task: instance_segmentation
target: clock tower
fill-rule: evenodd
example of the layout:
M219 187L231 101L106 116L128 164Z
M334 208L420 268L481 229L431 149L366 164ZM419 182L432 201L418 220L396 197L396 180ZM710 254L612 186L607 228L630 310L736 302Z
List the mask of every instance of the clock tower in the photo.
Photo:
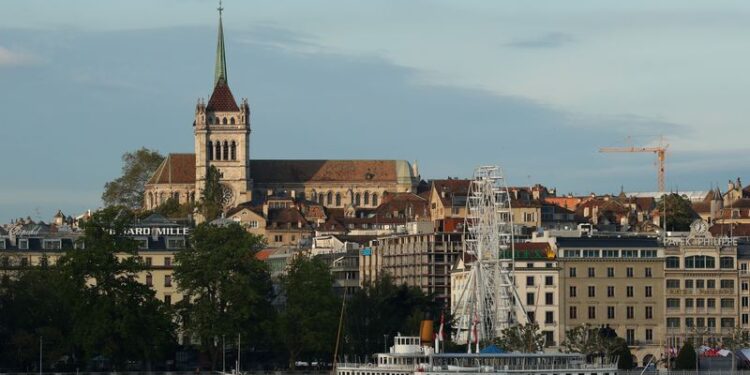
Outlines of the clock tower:
M207 103L201 98L196 105L194 125L195 149L196 160L195 167L196 199L200 199L205 186L208 169L213 165L219 171L222 188L223 202L226 209L251 200L252 184L250 177L249 146L250 132L250 111L247 99L242 99L238 106L228 85L222 17L223 8L219 6L219 23L213 91Z

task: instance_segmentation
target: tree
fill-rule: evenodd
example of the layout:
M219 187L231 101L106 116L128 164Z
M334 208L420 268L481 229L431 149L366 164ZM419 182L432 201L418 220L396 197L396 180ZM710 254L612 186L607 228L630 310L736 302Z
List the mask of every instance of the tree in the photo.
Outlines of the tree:
M104 191L102 195L102 200L105 206L123 206L134 210L143 206L145 185L150 177L163 161L164 157L157 151L153 151L146 148L142 148L132 152L126 152L122 157L123 162L122 175L114 180L106 183L104 187Z
M419 333L420 321L426 316L438 317L440 313L439 308L432 297L424 294L421 289L404 285L396 286L388 275L378 278L373 284L368 284L354 292L349 298L347 302L345 321L345 350L351 355L365 356L382 350L390 344L388 340L393 338L398 333L415 335ZM446 338L450 338L449 327L445 327Z
M212 165L208 169L204 188L202 192L200 205L201 211L206 221L210 221L218 217L223 208L223 188L220 182L220 173L216 167Z
M609 344L607 350L610 356L616 356L618 359L618 369L623 370L629 370L634 369L635 365L632 354L627 344L627 342L624 338L616 337L609 340Z
M330 358L334 348L339 318L340 301L333 292L333 277L330 272L328 265L318 258L310 257L304 254L297 254L289 266L286 274L281 278L282 296L285 302L280 312L278 326L281 338L288 352L289 368L294 369L298 357L304 353Z
M599 333L599 329L588 324L583 324L566 331L565 335L565 339L562 344L564 349L569 352L580 353L590 357L594 354L601 352L601 341Z
M205 223L196 227L191 235L188 247L177 254L174 275L180 291L191 298L183 299L177 306L185 329L200 338L200 347L209 353L213 370L219 357L219 348L213 341L223 335L233 337L238 333L242 333L242 342L250 346L261 346L268 342L268 333L273 315L271 303L273 292L269 271L266 265L254 256L263 245L262 238L247 232L237 224L221 227Z
M508 327L502 330L501 337L496 338L494 342L497 346L507 351L513 352L534 353L544 350L545 336L539 331L539 326L535 321L527 324Z
M675 362L675 369L682 370L694 370L696 367L697 356L694 348L691 341L687 341L684 346L680 349Z
M724 347L732 352L732 371L736 370L736 351L748 347L750 344L750 338L748 335L748 331L742 329L742 327L736 326L731 332L728 336L722 339L722 343Z
M77 295L73 302L73 324L70 338L88 359L100 354L110 359L115 366L123 366L127 360L143 360L147 362L162 358L175 343L175 329L169 310L163 303L156 299L153 290L137 280L139 272L144 271L144 266L138 254L135 241L123 235L124 228L132 222L132 213L115 207L96 212L85 225L80 247L70 250L56 263L60 270L75 286Z
M590 361L597 357L608 358L618 357L618 368L623 370L632 369L634 366L632 356L628 347L626 340L617 336L616 332L608 326L598 328L588 324L582 324L567 331L562 345L565 350L569 352L582 353Z
M690 229L690 225L697 215L692 208L692 206L688 198L672 192L671 194L665 195L657 202L657 208L660 214L661 220L661 225L663 228L664 222L664 217L666 216L668 230L677 231L686 231ZM664 214L665 204L666 206L666 215Z

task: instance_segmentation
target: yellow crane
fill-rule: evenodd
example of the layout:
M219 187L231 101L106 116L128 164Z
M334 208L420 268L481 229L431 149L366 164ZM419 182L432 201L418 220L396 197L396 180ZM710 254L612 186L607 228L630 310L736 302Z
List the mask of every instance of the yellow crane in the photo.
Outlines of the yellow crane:
M639 147L635 146L621 147L601 147L598 152L605 153L655 153L657 157L657 168L658 186L659 192L665 192L665 164L666 152L669 145L664 143L662 138L657 146L651 147Z

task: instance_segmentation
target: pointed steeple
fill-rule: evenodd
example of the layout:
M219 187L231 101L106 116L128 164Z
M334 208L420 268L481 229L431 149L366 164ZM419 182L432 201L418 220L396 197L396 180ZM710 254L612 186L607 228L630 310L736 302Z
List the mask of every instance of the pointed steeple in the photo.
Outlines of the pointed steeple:
M227 81L227 71L225 53L222 16L223 8L220 0L218 9L219 13L219 21L218 38L216 55L215 72L215 87L222 80L226 85Z

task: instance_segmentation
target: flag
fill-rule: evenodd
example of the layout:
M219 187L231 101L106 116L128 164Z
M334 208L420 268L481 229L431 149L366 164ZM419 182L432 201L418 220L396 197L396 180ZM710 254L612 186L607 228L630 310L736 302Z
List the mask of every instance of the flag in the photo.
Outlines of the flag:
M437 340L440 341L444 341L444 313L441 313L441 317L439 329L437 336Z

